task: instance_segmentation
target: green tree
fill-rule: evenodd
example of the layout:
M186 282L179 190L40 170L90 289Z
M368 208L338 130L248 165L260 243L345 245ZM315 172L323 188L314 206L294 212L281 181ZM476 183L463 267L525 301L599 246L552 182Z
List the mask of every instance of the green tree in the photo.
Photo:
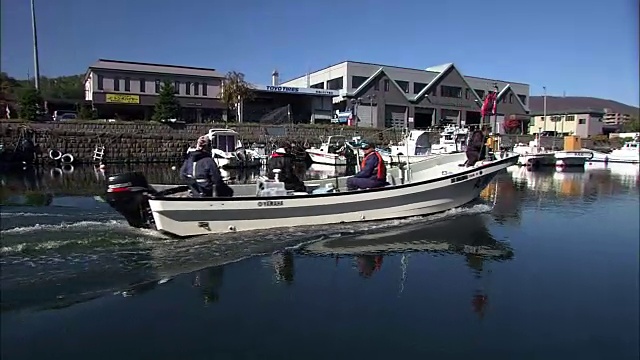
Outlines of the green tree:
M77 108L78 114L79 119L87 120L91 120L95 119L95 113L93 109L89 106L85 104L77 104Z
M175 96L175 91L173 86L170 81L165 81L162 85L162 87L155 105L154 113L151 119L158 122L163 122L169 119L178 118L180 110L180 105L178 101Z
M253 99L254 95L254 89L252 85L245 81L245 75L239 72L231 71L226 74L225 80L223 80L221 100L229 110L235 111L237 120L240 120L240 104L244 101Z
M622 132L640 132L640 120L636 118L632 118L622 124Z
M37 119L40 114L42 108L43 100L41 95L39 91L34 88L30 87L23 90L19 98L20 115L22 119L33 121Z

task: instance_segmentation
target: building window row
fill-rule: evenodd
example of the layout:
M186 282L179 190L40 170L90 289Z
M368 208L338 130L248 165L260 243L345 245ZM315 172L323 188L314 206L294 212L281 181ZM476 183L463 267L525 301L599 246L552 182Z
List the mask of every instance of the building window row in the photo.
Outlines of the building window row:
M185 95L194 95L199 96L201 91L203 96L208 96L208 84L204 82L185 82ZM121 80L123 80L124 86L124 92L131 92L131 78L127 77L122 78L118 77L113 77L113 91L121 91ZM147 80L143 78L138 78L139 86L139 93L146 93L146 84ZM101 91L104 90L104 75L97 75L97 89ZM162 81L159 79L155 79L155 84L154 91L157 95L161 91ZM180 94L180 81L174 81L173 85L175 94Z

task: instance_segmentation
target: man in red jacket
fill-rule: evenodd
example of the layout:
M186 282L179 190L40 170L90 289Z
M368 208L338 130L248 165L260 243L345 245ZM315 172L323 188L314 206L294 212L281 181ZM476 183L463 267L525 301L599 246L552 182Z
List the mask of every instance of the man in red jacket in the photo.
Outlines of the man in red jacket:
M382 187L388 184L386 180L387 176L387 170L381 155L375 150L375 146L371 143L363 142L361 146L365 155L360 167L361 169L357 174L347 179L347 186L348 190L366 189Z

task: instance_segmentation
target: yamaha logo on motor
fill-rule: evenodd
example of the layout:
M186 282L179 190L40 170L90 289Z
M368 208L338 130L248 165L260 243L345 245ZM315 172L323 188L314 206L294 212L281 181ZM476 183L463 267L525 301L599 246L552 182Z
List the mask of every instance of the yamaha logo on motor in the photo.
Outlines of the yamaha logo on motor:
M283 205L283 201L261 201L256 204L260 207L268 207L277 206L281 206Z

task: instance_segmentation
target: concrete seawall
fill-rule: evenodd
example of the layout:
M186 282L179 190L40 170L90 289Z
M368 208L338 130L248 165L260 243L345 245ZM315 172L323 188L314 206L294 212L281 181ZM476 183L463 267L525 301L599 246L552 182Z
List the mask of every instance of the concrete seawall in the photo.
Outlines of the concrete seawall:
M89 163L93 161L93 156L96 146L105 146L104 162L119 163L123 162L144 163L174 161L182 158L188 146L192 145L198 137L207 133L210 128L224 128L224 124L164 124L147 122L143 123L108 123L91 121L83 122L66 122L34 123L15 121L1 121L0 126L0 142L6 150L13 150L23 136L30 137L41 150L44 157L48 158L49 150L53 149L73 155L77 162ZM282 138L311 145L320 145L321 137L341 134L341 128L337 126L296 125L292 126L257 126L253 124L229 124L229 128L233 129L239 133L242 140L249 143L258 142L264 143ZM381 131L377 129L361 128L357 130L361 137L383 144L400 140L401 131ZM342 134L350 138L355 133L351 129L343 130Z

